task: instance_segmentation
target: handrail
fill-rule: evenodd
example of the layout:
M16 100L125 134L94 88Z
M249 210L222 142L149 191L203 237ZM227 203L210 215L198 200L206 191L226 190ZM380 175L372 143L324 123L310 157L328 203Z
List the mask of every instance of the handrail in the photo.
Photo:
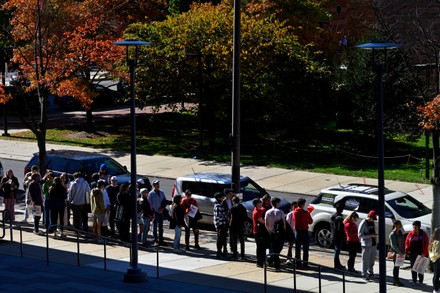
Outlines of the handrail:
M9 225L11 241L13 241L12 224L12 215L10 211L6 209L0 211L2 216L1 221L2 229L2 234L0 237L2 239L5 237L6 223L4 219L5 217L5 213L9 215Z
M338 272L342 273L342 291L343 293L347 292L345 290L346 274L344 270L337 270L327 266L325 266L307 261L305 261L298 259L289 257L285 255L282 255L278 253L270 253L265 256L264 269L264 292L266 293L267 291L267 267L268 259L273 256L277 256L285 259L289 259L293 261L293 292L296 292L296 264L297 262L304 263L308 265L318 266L318 277L319 289L319 293L321 293L322 287L321 281L322 277L321 272L322 274L322 268L325 268L334 272Z

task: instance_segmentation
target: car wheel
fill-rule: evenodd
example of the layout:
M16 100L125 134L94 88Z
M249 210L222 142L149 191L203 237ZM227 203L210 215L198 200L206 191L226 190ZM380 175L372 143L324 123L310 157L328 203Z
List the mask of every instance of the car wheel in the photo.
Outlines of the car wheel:
M253 235L253 224L251 220L250 219L246 219L244 223L244 236L247 237L252 237Z
M331 247L332 241L332 237L330 229L330 225L326 224L320 224L315 230L315 239L317 243L320 247L329 248Z

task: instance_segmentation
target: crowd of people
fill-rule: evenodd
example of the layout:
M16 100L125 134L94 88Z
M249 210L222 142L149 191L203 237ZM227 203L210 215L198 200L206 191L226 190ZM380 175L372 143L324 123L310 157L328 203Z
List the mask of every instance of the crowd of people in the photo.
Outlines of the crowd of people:
M91 182L85 181L84 174L78 173L73 174L73 181L69 181L66 174L62 174L58 177L49 171L42 177L37 166L33 166L24 179L26 209L25 220L31 215L34 220L33 232L38 235L45 235L40 229L41 217L47 234L54 233L55 237L65 237L63 226L69 225L72 217L73 229L89 232L89 212L92 216L92 233L98 243L103 243L101 236L107 236L130 242L130 222L133 215L129 183L118 184L117 176L110 176L103 163L98 172L92 176ZM253 200L254 209L252 215L253 233L255 238L257 267L263 267L265 262L274 266L276 272L282 270L279 255L287 242L287 265L294 265L299 269L307 269L309 265L309 239L308 228L313 221L309 211L305 209L306 200L301 198L291 203L291 211L286 216L279 206L281 199L267 195ZM194 241L193 249L200 250L198 221L203 217L199 210L197 201L193 198L190 190L185 190L184 194L174 196L171 203L160 188L160 180L154 180L151 185L148 179L140 179L136 181L137 215L138 231L131 231L137 234L138 241L146 247L153 245L166 246L164 239L164 217L169 219L170 228L174 230L173 250L177 252L190 250L190 238L192 230ZM377 213L373 209L358 225L359 215L354 211L347 216L343 216L343 206L335 205L336 212L331 216L331 229L334 247L334 268L360 275L367 281L377 278L373 271L377 248L377 234L375 224ZM399 272L405 258L409 258L412 268L421 257L429 258L432 262L434 275L433 280L434 292L440 292L440 228L435 228L429 241L428 234L422 230L420 221L414 221L412 230L404 237L401 221L396 220L389 236L390 247L388 255L394 263L393 274L393 285L404 286L399 277ZM247 213L239 198L233 195L232 189L214 194L213 221L217 234L216 251L217 258L224 258L228 256L227 239L229 235L229 246L233 259L245 258L245 244L244 229ZM6 211L4 215L6 221L15 221L14 207L20 185L12 170L8 170L0 183L0 189ZM425 275L421 272L412 271L412 285L423 283ZM348 251L347 266L342 265L339 254L344 246ZM361 253L361 272L356 271L354 265L360 247ZM180 246L181 232L185 232L184 249ZM152 241L147 240L152 225ZM167 211L168 203L172 207ZM291 253L295 246L295 254Z

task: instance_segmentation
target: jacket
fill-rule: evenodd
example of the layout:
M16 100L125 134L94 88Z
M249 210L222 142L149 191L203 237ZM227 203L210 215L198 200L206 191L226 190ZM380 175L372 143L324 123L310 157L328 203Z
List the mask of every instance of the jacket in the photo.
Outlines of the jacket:
M375 236L370 235L370 232L368 228L368 224L366 219L365 219L361 221L361 222L358 229L358 236L360 240L361 244L361 246L367 246L365 247L372 246L373 244L373 240L371 240L377 236L373 235Z
M427 235L424 231L420 229L420 234L422 237L422 255L428 257L429 253L428 250L429 244L429 240ZM415 235L414 234L414 230L413 230L408 233L408 234L405 241L405 250L407 255L411 254L410 246L411 242L411 240Z

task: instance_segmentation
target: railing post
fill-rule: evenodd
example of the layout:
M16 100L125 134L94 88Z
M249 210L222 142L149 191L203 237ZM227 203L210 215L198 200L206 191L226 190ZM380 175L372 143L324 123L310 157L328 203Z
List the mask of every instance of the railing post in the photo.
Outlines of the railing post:
M104 238L104 270L107 270L107 255L106 251L107 239L106 237L102 237Z
M45 232L46 240L46 264L49 265L49 234L47 230L49 229L46 229L46 234Z
M158 279L159 277L159 248L157 245L156 250L156 272L157 270L156 275Z
M318 265L318 269L319 273L318 272L319 280L319 293L323 292L321 290L321 265Z
M79 230L76 230L77 234L76 232L77 240L77 266L80 266L80 252L79 237Z

